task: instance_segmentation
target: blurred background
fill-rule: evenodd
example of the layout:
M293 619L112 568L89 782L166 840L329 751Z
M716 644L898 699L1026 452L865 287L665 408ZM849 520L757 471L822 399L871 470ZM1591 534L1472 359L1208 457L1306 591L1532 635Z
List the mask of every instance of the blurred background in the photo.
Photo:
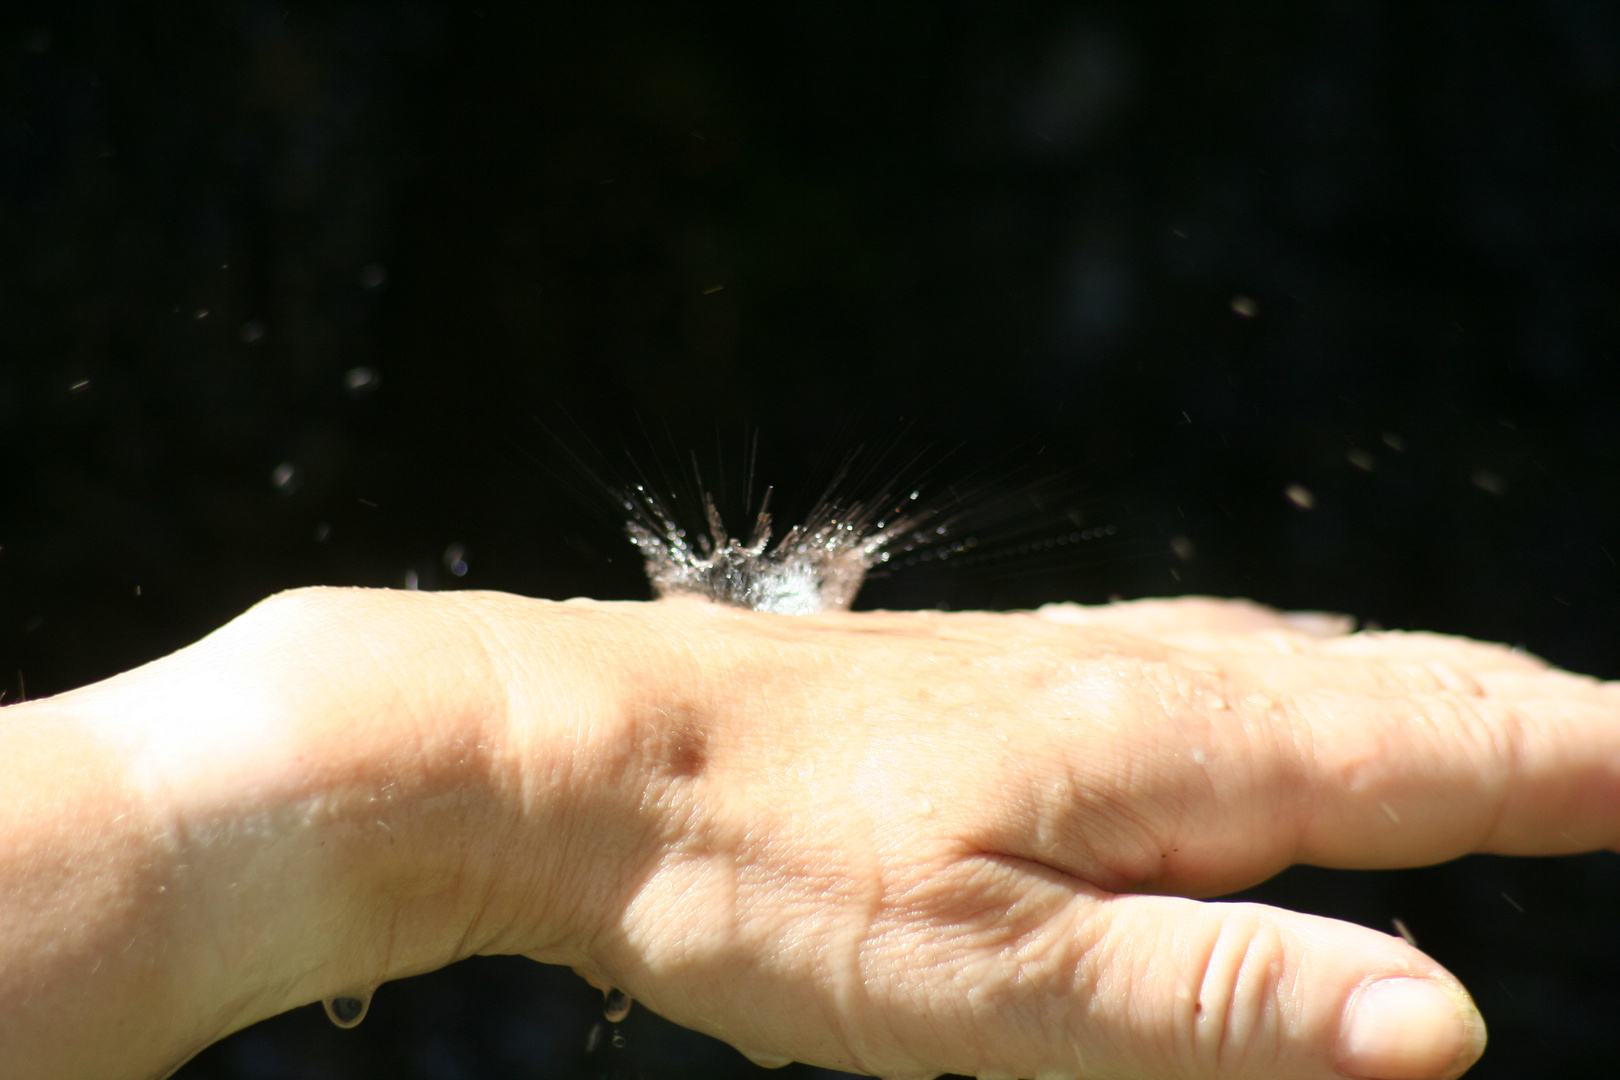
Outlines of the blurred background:
M60 692L189 643L272 591L305 584L504 589L544 597L639 598L647 589L607 488L640 475L690 490L692 460L740 526L749 469L790 519L855 455L854 486L914 480L972 553L941 561L924 550L868 585L861 606L962 608L1202 592L1511 642L1583 672L1620 677L1620 8L1597 0L1253 2L622 3L23 3L0 11L0 684L9 699ZM1620 859L1601 855L1544 861L1483 858L1392 874L1295 869L1246 895L1390 930L1396 918L1472 988L1493 1032L1477 1077L1620 1075ZM636 1011L615 1031L600 1025L600 997L568 972L491 957L383 988L360 1028L339 1032L312 1006L235 1035L182 1069L185 1080L739 1077L756 1071L731 1050Z

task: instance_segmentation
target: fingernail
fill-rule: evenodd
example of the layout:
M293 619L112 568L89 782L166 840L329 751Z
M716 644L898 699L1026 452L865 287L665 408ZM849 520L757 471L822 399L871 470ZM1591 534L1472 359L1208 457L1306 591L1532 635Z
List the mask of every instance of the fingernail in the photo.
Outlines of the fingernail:
M1366 985L1352 999L1340 1037L1338 1068L1359 1080L1439 1080L1456 1076L1477 1058L1485 1046L1485 1025L1467 995L1428 978L1389 978Z

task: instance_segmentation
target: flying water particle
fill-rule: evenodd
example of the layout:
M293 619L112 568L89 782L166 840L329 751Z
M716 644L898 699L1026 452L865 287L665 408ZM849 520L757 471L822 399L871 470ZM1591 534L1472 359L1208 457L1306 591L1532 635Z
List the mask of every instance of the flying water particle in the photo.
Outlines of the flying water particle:
M1302 485L1298 484L1291 484L1285 490L1285 495L1289 501L1302 510L1310 510L1314 508L1316 501L1314 494Z
M1358 448L1350 451L1346 455L1349 463L1355 467L1365 472L1370 473L1376 469L1376 459L1368 452Z
M632 1000L626 992L616 987L610 987L605 994L603 1014L605 1018L609 1023L617 1024L625 1020L631 1011Z
M373 990L367 989L324 999L323 1004L327 1017L335 1026L345 1029L353 1028L362 1022L367 1014L372 997Z
M387 274L383 267L376 263L372 263L365 266L361 271L359 281L362 287L372 291L381 287L387 281Z
M1417 939L1404 921L1397 917L1392 919L1392 924L1394 928L1399 935L1406 943L1414 948L1418 947Z
M588 1056L594 1053L600 1044L604 1026L602 1022L598 1021L592 1025L587 1034L584 1053Z
M344 385L348 393L352 396L359 397L370 393L377 389L381 378L373 368L366 366L358 366L348 370L344 376Z
M627 1040L617 1027L615 1027L611 1036L611 1044L616 1048L621 1049L626 1046Z
M1406 443L1397 433L1385 431L1381 436L1381 441L1390 449L1398 453L1406 451Z
M1246 295L1237 295L1231 301L1231 310L1240 317L1251 320L1259 315L1259 307L1255 299Z
M1190 562L1195 557L1196 549L1191 539L1183 535L1179 535L1172 538L1170 542L1170 548L1177 558L1185 562Z
M273 469L270 478L271 483L282 495L289 496L295 493L301 485L302 479L296 466L289 462L283 462Z
M264 323L257 320L249 320L242 325L241 332L241 340L247 344L256 344L264 338L267 331Z
M407 591L418 591L420 587L420 581L419 576L416 570L412 569L406 571L404 579L404 586Z
M446 569L456 577L464 577L468 571L468 566L465 547L458 543L452 543L446 549L442 558Z
M1500 476L1488 470L1480 469L1472 473L1471 482L1475 487L1491 495L1500 496L1504 491L1504 484Z

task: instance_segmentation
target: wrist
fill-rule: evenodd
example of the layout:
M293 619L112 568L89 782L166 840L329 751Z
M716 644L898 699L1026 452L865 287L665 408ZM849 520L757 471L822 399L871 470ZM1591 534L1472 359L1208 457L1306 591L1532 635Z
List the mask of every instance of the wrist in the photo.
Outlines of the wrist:
M86 691L72 704L119 747L147 851L146 896L165 955L157 975L173 983L177 1015L197 1018L202 1042L288 1008L441 966L477 948L489 860L481 841L495 815L493 764L502 719L493 687L475 649L463 648L434 598L343 590L308 590L276 597L183 652Z
M192 647L106 682L8 711L0 733L0 780L15 799L0 824L13 839L0 852L0 978L0 1073L33 1077L146 1075L171 1065L220 1036L285 1009L438 967L476 952L517 952L584 967L638 861L653 855L633 740L636 695L660 702L669 666L655 660L641 605L553 604L497 594L424 594L358 590L301 590L271 599Z

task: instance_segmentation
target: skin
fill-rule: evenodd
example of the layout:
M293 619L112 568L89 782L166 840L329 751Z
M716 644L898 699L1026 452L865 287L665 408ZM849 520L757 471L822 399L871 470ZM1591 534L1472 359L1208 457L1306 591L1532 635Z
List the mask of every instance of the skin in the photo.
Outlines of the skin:
M1361 868L1421 865L1477 851L1527 855L1599 850L1620 840L1620 690L1503 648L1428 634L1346 633L1335 620L1197 598L1010 614L875 613L776 617L689 601L560 604L505 595L320 589L280 594L181 652L97 685L0 711L0 1076L22 1079L161 1078L206 1044L275 1012L490 952L560 963L772 1065L795 1059L882 1076L1289 1078L1458 1076L1483 1050L1484 1026L1455 979L1401 939L1330 920L1253 905L1202 902L1300 863Z

